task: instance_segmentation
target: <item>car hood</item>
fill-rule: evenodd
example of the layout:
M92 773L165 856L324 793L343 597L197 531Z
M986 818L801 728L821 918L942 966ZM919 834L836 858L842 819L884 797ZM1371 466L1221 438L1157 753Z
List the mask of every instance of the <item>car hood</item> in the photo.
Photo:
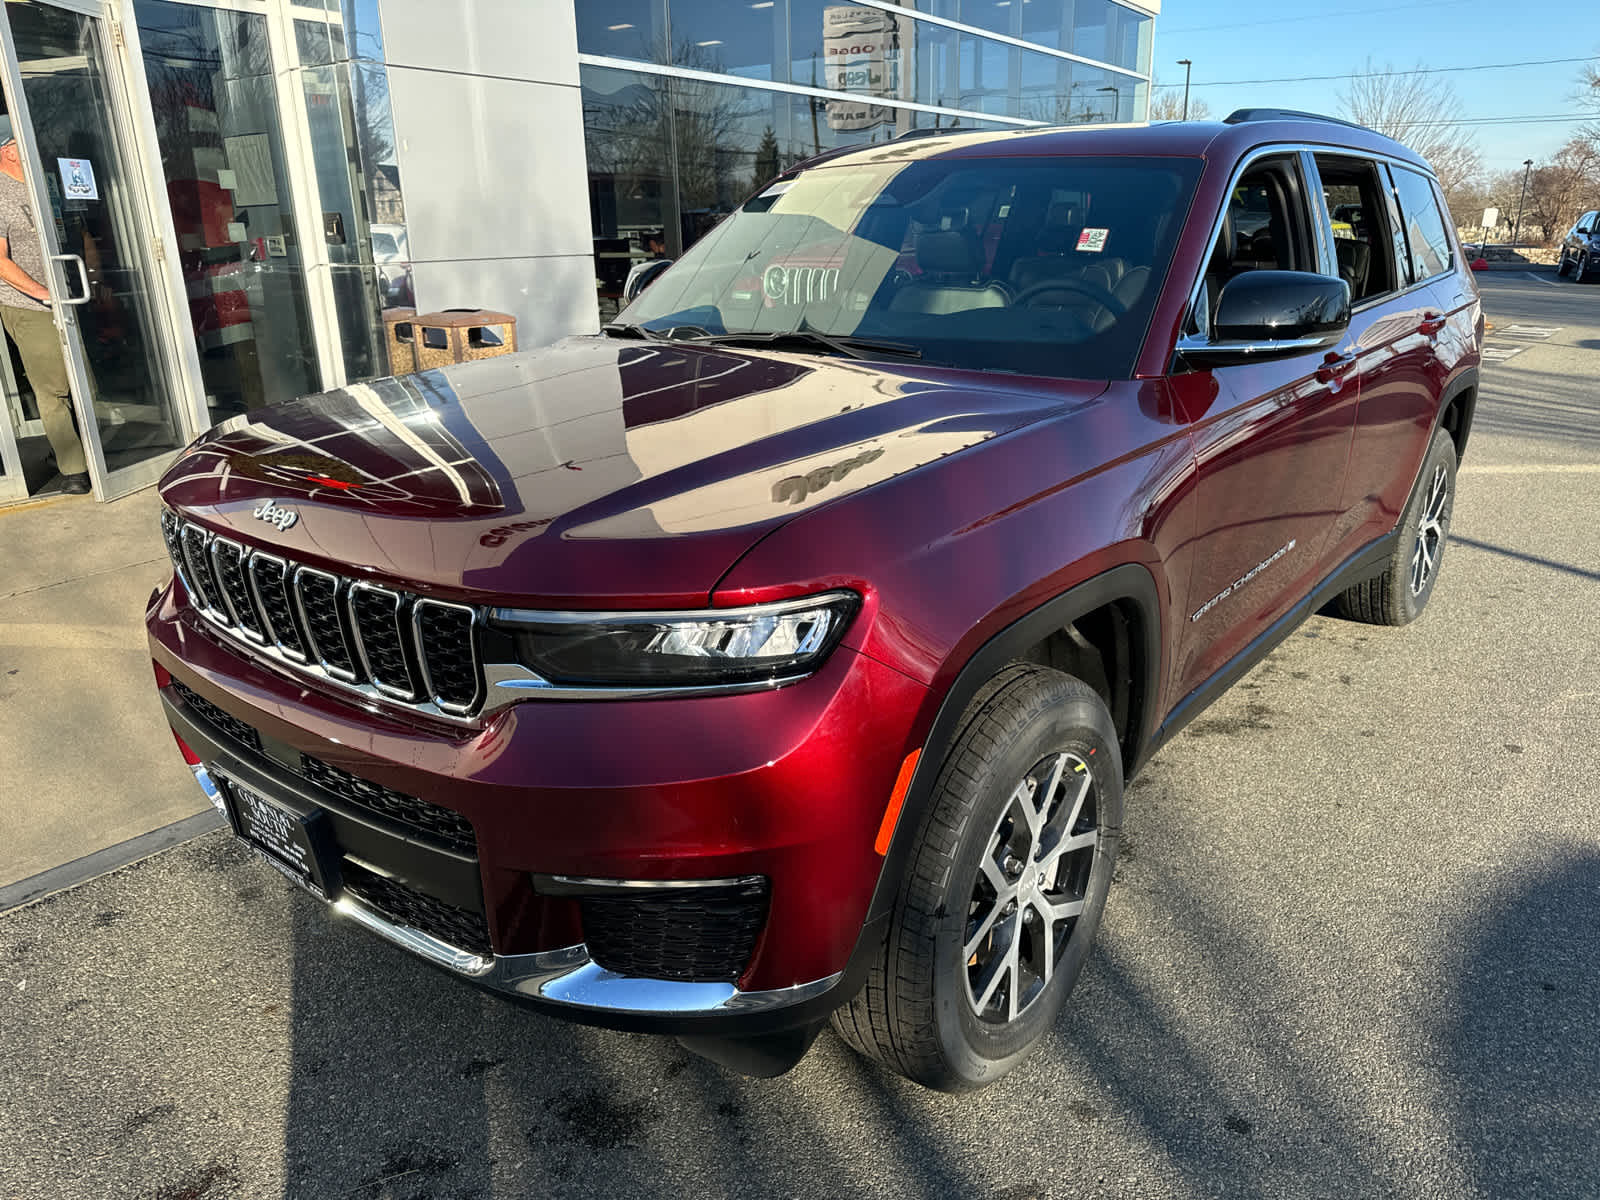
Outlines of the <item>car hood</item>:
M718 578L764 534L795 517L1096 396L1107 384L974 374L901 364L581 336L548 348L344 388L231 418L200 439L164 476L164 501L218 531L306 562L482 603L501 601L584 607L705 603Z

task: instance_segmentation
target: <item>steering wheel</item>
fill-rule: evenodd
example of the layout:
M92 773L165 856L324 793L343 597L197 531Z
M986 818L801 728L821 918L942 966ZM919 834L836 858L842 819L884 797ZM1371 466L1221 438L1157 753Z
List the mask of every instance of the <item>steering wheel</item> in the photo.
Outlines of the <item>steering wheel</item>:
M1012 307L1022 306L1037 296L1053 292L1067 291L1080 293L1104 308L1115 318L1126 314L1129 308L1110 291L1098 285L1071 278L1062 278L1044 281L1025 288L1012 299Z

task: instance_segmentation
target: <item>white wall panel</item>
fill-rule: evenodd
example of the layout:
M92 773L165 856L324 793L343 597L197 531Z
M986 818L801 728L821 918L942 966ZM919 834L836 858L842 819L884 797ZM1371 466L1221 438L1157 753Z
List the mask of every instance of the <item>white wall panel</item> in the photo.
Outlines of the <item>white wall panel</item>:
M388 73L411 256L418 261L592 253L581 98L578 88L389 66Z
M597 332L598 322L593 257L587 254L537 258L500 258L417 262L414 267L414 283L419 310L426 312L453 307L479 307L502 311L518 317L519 347L530 348L548 344L566 335Z
M577 86L575 0L382 0L385 53L390 65Z

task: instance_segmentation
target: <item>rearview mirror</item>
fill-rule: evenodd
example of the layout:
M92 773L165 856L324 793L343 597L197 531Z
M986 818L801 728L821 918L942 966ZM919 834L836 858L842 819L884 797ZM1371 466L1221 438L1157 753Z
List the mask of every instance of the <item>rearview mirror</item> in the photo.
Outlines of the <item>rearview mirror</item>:
M1307 272L1251 270L1234 277L1223 287L1208 336L1186 336L1179 344L1180 353L1197 365L1215 366L1252 361L1334 347L1348 327L1350 319L1350 289L1344 279Z
M635 265L631 270L625 282L623 300L625 304L630 303L670 266L673 260L662 259L649 261Z

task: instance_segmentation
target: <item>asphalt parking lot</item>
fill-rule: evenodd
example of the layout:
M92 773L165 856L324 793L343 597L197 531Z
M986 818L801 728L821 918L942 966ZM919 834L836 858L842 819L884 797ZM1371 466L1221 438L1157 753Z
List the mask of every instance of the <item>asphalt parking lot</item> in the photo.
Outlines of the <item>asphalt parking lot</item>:
M216 832L0 917L0 1195L24 1197L405 1197L833 1195L1033 1197L1596 1196L1600 1187L1600 562L1600 286L1578 287L1544 272L1483 277L1493 345L1440 583L1423 621L1398 631L1315 617L1155 760L1129 791L1124 856L1096 952L1062 1022L1031 1060L1001 1084L972 1097L935 1096L862 1064L828 1032L794 1073L772 1081L731 1077L664 1040L576 1028L487 999L324 912Z

